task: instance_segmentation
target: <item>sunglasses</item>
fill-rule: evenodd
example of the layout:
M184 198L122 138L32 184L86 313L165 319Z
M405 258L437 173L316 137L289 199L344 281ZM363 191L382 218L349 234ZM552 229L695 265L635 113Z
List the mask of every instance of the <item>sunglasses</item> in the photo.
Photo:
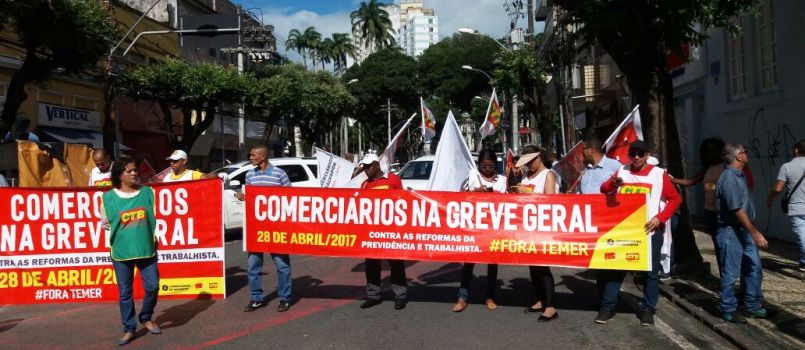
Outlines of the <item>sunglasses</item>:
M478 169L485 170L494 170L495 168L495 166L493 165L483 165L478 167L480 168Z
M628 157L634 157L636 156L641 158L645 156L646 155L646 151L638 150L632 150L628 151Z
M362 168L365 170L366 170L372 167L373 163L371 164L362 164Z

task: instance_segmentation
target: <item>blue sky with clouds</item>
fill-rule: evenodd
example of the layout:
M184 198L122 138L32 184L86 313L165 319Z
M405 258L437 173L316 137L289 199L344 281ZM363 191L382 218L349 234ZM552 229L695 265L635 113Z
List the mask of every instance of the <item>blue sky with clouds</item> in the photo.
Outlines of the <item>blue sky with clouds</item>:
M246 8L259 8L262 12L264 22L275 26L275 33L279 39L278 50L293 60L302 62L300 56L294 52L284 52L284 42L290 29L298 29L302 30L312 25L327 38L336 32L349 33L351 26L349 15L351 11L359 7L361 0L233 0ZM452 35L458 28L469 27L499 38L508 32L509 20L503 8L504 1L498 0L424 0L425 7L434 9L435 13L439 18L439 39ZM260 16L260 11L251 10L255 15Z

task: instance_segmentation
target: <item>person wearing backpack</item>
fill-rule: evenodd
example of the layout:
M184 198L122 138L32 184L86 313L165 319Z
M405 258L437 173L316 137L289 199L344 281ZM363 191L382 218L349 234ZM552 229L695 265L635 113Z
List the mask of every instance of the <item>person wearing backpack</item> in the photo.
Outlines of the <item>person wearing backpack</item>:
M777 180L769 194L767 201L767 205L771 207L774 201L785 187L786 193L783 198L781 204L783 212L787 214L790 220L793 231L798 238L800 247L799 271L805 272L805 184L802 183L805 176L805 138L797 142L793 148L794 158L789 162L782 165L778 174Z

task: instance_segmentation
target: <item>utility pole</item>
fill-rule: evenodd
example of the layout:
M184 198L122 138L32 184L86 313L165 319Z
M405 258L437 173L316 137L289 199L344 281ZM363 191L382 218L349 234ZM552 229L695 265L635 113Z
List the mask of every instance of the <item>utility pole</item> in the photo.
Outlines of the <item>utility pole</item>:
M388 143L390 143L391 139L391 102L390 98L387 98L387 127Z

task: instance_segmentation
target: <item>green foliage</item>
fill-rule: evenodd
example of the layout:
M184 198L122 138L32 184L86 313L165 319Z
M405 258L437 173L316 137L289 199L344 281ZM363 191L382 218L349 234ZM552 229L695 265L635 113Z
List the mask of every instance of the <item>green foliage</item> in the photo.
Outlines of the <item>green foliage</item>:
M392 127L412 114L419 110L419 97L416 78L417 62L412 58L395 49L387 48L369 55L360 65L352 65L341 78L344 83L357 78L359 81L349 85L348 89L358 100L354 117L366 127L368 138L377 144L386 144L386 112L382 111L387 102L387 98L391 98L392 104L396 105L396 109L392 112Z
M55 69L63 70L63 74L73 74L80 73L95 67L99 59L107 53L113 44L115 32L111 24L109 15L97 0L30 0L22 1L0 0L0 29L9 27L18 38L25 50L25 56L22 67L16 71L9 86L4 110L0 119L0 133L5 133L21 104L28 97L23 88L30 82L43 82L49 78Z
M529 85L539 88L544 87L544 81L543 77L544 71L543 62L538 59L534 51L527 48L522 49L502 52L500 58L499 66L494 70L493 75L498 86L503 89L520 92Z
M491 91L490 81L481 73L464 69L462 65L469 65L490 74L496 68L495 60L500 52L501 48L493 39L477 35L458 33L441 41L425 50L418 60L419 64L418 71L423 94L427 96L436 95L454 107L464 111L468 111L473 97L482 93Z
M377 2L377 0L371 0L368 2L361 2L360 6L357 10L350 12L350 17L353 28L353 32L357 32L361 34L365 48L373 47L376 49L388 48L396 45L391 21L387 12L381 8L382 4Z

